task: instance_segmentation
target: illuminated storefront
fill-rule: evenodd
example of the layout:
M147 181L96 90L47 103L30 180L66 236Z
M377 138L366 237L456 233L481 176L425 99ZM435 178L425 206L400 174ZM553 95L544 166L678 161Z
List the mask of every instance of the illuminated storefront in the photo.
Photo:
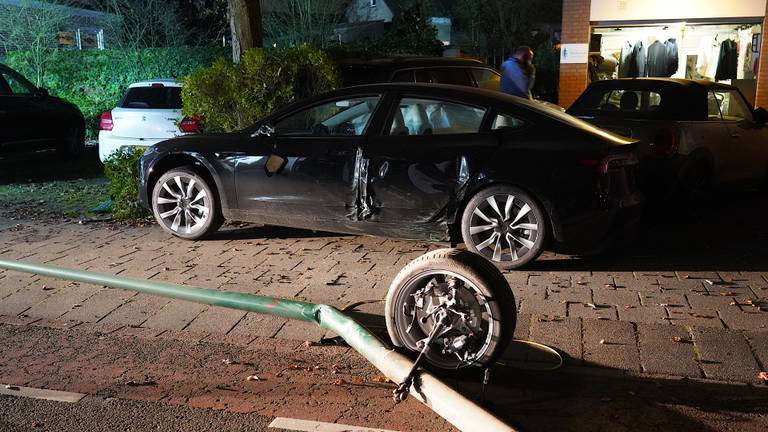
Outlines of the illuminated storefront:
M768 44L762 34L766 23L766 0L732 0L728 2L705 0L677 0L673 2L658 0L564 0L560 93L560 105L569 106L591 80L602 79L649 76L713 80L733 84L740 88L747 98L759 106L768 106L768 60L763 59Z

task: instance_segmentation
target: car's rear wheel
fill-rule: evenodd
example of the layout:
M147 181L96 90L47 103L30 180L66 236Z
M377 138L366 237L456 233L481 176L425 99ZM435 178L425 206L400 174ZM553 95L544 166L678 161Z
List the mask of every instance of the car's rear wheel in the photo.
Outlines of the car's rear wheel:
M541 254L547 234L547 223L543 209L534 198L524 191L511 186L499 185L481 190L469 201L463 213L461 227L463 240L468 249L483 256L501 268L506 269L518 268L534 260Z
M206 179L191 168L187 167L173 169L161 176L155 185L152 196L152 206L154 217L164 230L175 236L192 240L204 237L218 230L223 221L220 205L216 195Z
M83 153L85 146L85 135L83 125L73 124L67 130L66 134L61 140L58 150L61 155L67 157L77 157Z
M483 366L491 363L502 354L513 335L516 323L516 306L511 288L499 270L482 257L468 251L455 249L439 249L421 256L401 270L391 284L386 298L385 315L388 333L394 345L416 353L422 350L430 335L434 333L433 342L425 353L426 362L440 369L452 370L470 365Z

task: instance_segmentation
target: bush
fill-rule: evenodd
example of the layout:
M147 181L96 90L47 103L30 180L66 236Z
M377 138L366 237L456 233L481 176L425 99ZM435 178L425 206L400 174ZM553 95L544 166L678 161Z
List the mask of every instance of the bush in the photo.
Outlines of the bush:
M120 219L140 218L148 215L147 210L142 207L138 200L139 180L139 160L145 149L138 148L134 148L130 151L119 151L115 152L105 161L104 168L105 174L110 181L109 188L109 192L112 197L113 202L112 207L112 213L115 218Z
M222 48L178 48L171 48L88 50L84 51L70 50L58 50L52 60L46 67L43 86L48 89L51 94L67 100L78 106L85 116L88 138L95 138L98 134L99 118L102 112L110 110L115 107L129 84L138 81L162 78L181 78L200 68L208 66L216 59L230 54ZM7 64L29 78L33 77L34 71L30 70L25 58L31 55L27 52L9 52L4 60Z
M269 52L262 49L251 49L244 52L241 63L236 64L224 59L218 59L209 67L196 71L184 79L184 87L182 91L183 113L189 116L200 115L206 132L227 132L242 129L288 103L333 89L338 85L338 75L335 65L323 51L306 45Z

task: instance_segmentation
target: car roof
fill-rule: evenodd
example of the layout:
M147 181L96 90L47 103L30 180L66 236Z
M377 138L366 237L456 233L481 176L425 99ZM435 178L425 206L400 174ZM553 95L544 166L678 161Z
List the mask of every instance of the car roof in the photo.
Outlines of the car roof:
M647 77L639 78L622 78L596 81L591 83L589 87L620 87L629 83L636 88L642 87L646 88L661 87L661 86L682 88L713 90L718 89L736 89L736 87L731 85L719 83L708 80L696 80L677 78Z
M427 67L450 66L467 66L491 68L492 67L476 59L448 57L395 57L393 58L363 59L347 59L339 61L340 67L357 67L396 68L416 68Z
M172 87L181 87L182 85L181 83L172 78L162 78L158 79L144 81L136 82L129 85L129 88L142 87L150 87L155 84L161 84L165 86Z

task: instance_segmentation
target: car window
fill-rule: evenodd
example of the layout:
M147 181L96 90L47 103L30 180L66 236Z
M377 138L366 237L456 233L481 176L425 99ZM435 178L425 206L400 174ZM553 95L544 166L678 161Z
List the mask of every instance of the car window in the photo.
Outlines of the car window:
M751 121L752 117L751 110L750 110L737 90L712 91L713 97L709 99L719 107L720 114L723 120L730 121Z
M0 86L0 88L4 88L5 92L9 92L13 95L34 95L37 90L35 86L18 74L5 70L0 70L0 74L8 86Z
M498 91L500 87L500 75L489 69L477 68L471 68L470 70L474 77L477 84L479 88L481 88Z
M390 135L436 135L474 133L479 131L485 113L485 109L455 103L425 99L403 98L400 102L390 126Z
M181 87L174 86L155 85L129 88L119 106L121 108L146 109L182 109L181 91Z
M362 135L381 96L350 98L329 102L293 113L278 121L274 125L276 135L281 136L357 136Z
M432 77L433 82L441 84L447 84L467 86L473 86L471 81L464 68L453 67L451 68L440 68L430 69L430 73Z
M506 114L497 114L494 118L491 128L492 130L501 129L516 129L521 127L525 124L523 121L513 116Z
M720 109L720 104L715 93L711 92L707 92L707 111L709 120L722 120Z
M585 97L580 99L574 106L571 111L576 113L593 112L621 112L629 114L634 113L650 113L659 110L663 103L663 95L657 92L645 90L619 89L604 89L606 90L593 91Z

